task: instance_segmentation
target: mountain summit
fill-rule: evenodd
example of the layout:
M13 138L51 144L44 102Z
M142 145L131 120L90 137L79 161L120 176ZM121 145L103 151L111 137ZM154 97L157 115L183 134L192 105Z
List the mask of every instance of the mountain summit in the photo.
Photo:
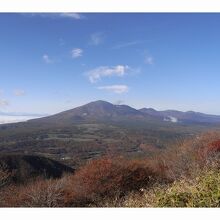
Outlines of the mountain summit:
M82 106L69 110L50 116L35 120L30 120L33 121L42 121L61 123L82 122L103 121L115 120L138 118L145 118L146 116L147 115L129 106L125 105L115 105L105 101L99 100L97 101L91 102Z

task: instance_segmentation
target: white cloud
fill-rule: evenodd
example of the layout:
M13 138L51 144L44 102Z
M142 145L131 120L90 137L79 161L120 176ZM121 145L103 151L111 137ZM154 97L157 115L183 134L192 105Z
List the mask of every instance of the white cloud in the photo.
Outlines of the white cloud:
M9 102L8 101L4 99L0 99L0 107L4 107L9 105Z
M149 65L153 65L154 64L154 60L152 56L146 56L145 59L145 63Z
M53 59L52 61L47 54L45 54L41 57L43 58L44 62L48 64L53 63Z
M119 94L125 93L128 92L129 89L128 86L124 85L111 85L109 86L104 86L98 87L98 89L103 90L109 91L112 92Z
M81 14L77 13L60 13L60 15L59 13L60 17L69 18L78 20L86 18L85 17L85 16Z
M114 49L119 49L132 46L146 42L144 41L129 41L131 42L127 42L116 45L113 47L111 48Z
M164 121L169 121L175 123L179 122L178 121L178 119L174 117L170 116L166 117L168 118L164 118Z
M98 81L103 77L117 76L121 77L125 75L126 73L130 68L126 65L127 66L121 65L116 65L118 66L111 67L105 66L101 66L92 70L88 71L87 74L91 83L94 83Z
M39 16L37 17L47 18L54 19L67 18L75 20L80 20L86 18L85 16L80 13L22 13L23 16L34 17Z
M25 95L25 91L20 89L16 89L18 90L14 90L14 95L17 96L24 96Z
M104 36L102 32L97 32L92 34L91 33L90 40L90 44L93 45L97 46L98 45L102 43L103 41Z
M74 48L73 50L72 48L71 55L73 59L74 57L74 59L82 56L83 52L83 50L79 48Z

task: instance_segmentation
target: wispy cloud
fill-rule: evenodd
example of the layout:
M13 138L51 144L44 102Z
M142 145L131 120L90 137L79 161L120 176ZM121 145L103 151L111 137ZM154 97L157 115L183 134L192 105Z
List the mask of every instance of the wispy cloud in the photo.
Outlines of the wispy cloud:
M90 44L93 45L97 46L97 45L101 44L104 40L104 34L101 32L97 32L90 35Z
M146 63L144 64L153 65L154 64L154 60L152 56L147 55L145 58L144 62Z
M51 59L50 58L47 54L45 54L41 57L43 58L44 62L48 64L53 63L53 60Z
M96 87L100 90L104 90L112 92L118 94L120 94L128 92L129 89L127 85L111 85L109 86L104 86Z
M16 89L18 90L14 90L14 95L17 96L24 96L25 95L25 91L21 89Z
M74 59L82 56L83 54L83 50L79 48L74 48L73 50L72 48L71 55L73 59L74 57Z
M38 16L43 18L60 19L65 18L69 19L78 20L85 19L86 17L86 16L80 13L22 13L22 15L31 17L35 17Z
M101 66L91 70L86 73L87 77L88 75L89 80L91 83L95 83L100 80L104 77L116 76L121 77L125 75L128 70L129 72L130 67L126 65L119 65L111 67L107 66Z
M77 13L60 13L59 16L61 17L74 19L78 20L83 19L86 17L84 15Z
M142 41L138 40L140 41L132 41L118 44L111 48L114 49L119 49L132 46L140 44L146 41Z
M148 50L145 50L144 53L144 63L148 65L153 65L154 63L154 58Z
M0 107L4 107L9 105L9 102L8 101L4 99L0 99Z

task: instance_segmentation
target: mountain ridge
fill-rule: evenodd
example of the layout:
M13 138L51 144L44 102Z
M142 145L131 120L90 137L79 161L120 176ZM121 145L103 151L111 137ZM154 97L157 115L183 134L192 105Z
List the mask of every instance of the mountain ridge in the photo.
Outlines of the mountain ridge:
M185 123L189 124L194 123L212 123L210 124L220 123L220 116L191 111L186 111L186 112L175 110L170 110L158 111L152 108L146 108L136 109L124 104L122 105L113 104L107 101L97 100L78 107L68 110L49 116L44 117L42 118L29 120L29 122L38 122L59 123L85 123L96 122L103 121L101 122L112 121L128 120L157 121L166 122Z
M175 118L178 120L175 122L180 122L191 123L195 122L202 123L220 123L220 117L219 115L215 115L207 114L199 112L191 111L186 111L170 110L158 111L154 109L153 109L154 111L153 112L151 108L141 108L143 109L139 109L139 111L156 116L164 117L165 121L167 119L168 121L169 117Z
M2 167L7 170L11 173L13 174L12 179L15 182L22 182L24 183L28 181L38 177L50 179L48 178L59 178L65 174L65 173L70 174L70 173L74 173L74 169L63 164L58 161L45 157L37 155L16 154L14 153L12 154L1 154L0 157L0 167Z

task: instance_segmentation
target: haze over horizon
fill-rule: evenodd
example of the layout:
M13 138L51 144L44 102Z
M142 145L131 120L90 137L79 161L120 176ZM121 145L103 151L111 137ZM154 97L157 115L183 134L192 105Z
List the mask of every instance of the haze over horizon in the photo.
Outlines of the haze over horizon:
M1 43L0 58L1 62L0 69L1 74L0 91L0 112L18 112L54 114L66 110L97 100L103 100L113 103L125 104L137 109L145 107L161 110L173 109L183 111L194 111L220 115L220 106L219 99L220 89L219 84L220 78L219 69L220 46L219 42L220 34L218 27L220 20L220 14L112 14L88 14L67 13L45 14L6 14L0 14Z

